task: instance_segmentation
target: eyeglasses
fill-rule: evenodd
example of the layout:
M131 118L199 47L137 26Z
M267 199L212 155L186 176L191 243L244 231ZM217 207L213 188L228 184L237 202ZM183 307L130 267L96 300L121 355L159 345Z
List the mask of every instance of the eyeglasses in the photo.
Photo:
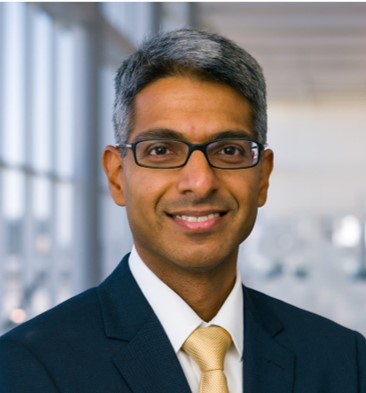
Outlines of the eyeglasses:
M244 139L231 139L227 138L223 139L214 140L204 144L193 144L180 140L167 139L141 140L131 143L121 143L116 146L124 154L126 148L132 149L135 161L137 165L148 168L167 169L179 168L185 166L193 152L197 150L201 151L205 156L210 166L214 168L223 169L241 169L253 167L257 165L265 146L255 141Z

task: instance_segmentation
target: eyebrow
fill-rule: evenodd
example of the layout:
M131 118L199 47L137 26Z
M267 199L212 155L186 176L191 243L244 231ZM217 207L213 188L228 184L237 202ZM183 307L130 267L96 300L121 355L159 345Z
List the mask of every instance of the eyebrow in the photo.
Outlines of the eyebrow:
M245 130L237 129L239 130L228 130L222 131L212 135L209 139L210 140L225 139L254 139L254 135L251 133Z
M140 133L137 137L135 141L138 141L148 139L180 139L184 140L184 135L181 133L173 130L167 129L150 129L152 130L147 130Z
M187 139L183 133L174 130L168 129L150 129L152 130L147 130L140 133L135 140L135 142L142 140L151 139L175 139L185 141L187 141ZM226 130L218 132L213 134L208 138L207 142L216 140L221 139L253 139L255 138L252 132L240 129L236 129L232 130Z

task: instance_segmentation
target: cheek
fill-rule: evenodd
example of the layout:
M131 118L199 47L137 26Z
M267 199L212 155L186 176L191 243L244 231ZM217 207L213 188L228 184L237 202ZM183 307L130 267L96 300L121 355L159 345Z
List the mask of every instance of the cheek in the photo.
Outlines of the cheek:
M167 188L166 181L155 174L150 172L152 170L144 170L143 167L141 171L134 171L133 174L126 171L124 175L124 191L127 210L133 211L137 215L143 211L147 211L155 208L164 194Z
M235 177L223 179L222 185L226 184L226 188L231 191L231 193L241 207L250 207L257 204L258 197L259 193L260 183L258 177L255 172L251 173L248 169L245 173Z

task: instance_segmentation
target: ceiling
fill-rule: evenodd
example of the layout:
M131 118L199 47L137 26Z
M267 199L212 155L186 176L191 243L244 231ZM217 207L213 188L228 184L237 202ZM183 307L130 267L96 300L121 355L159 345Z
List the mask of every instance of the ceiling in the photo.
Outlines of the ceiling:
M305 3L289 2L282 3L246 2L201 2L196 4L200 26L208 30L220 33L232 39L252 54L262 65L267 79L269 100L298 100L337 99L366 97L366 3L339 3L335 2L315 3L309 2Z

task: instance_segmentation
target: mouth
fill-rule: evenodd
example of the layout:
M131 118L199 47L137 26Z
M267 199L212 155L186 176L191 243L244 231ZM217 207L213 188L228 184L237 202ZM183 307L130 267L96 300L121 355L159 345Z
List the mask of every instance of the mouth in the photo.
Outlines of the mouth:
M196 231L200 232L213 230L221 221L223 216L224 217L228 212L220 211L200 212L192 211L187 212L181 212L172 214L168 214L173 220L178 225L186 230L192 231Z
M178 215L174 215L171 217L176 218L184 221L191 222L204 222L215 219L216 218L221 216L221 213L212 213L210 214L198 216L185 215L181 215L177 214Z

